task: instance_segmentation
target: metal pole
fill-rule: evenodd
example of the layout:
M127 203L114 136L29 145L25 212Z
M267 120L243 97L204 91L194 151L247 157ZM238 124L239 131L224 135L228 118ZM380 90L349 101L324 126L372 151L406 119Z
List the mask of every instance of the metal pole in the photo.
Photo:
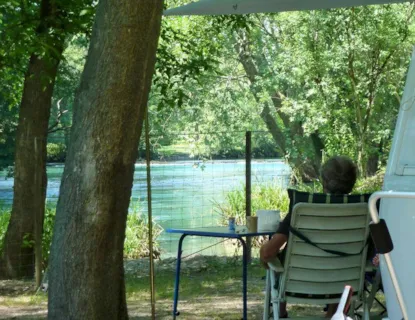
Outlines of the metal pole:
M377 201L382 198L398 198L415 199L415 192L385 192L376 192L372 194L369 200L369 209L371 216L372 220L376 225L380 221L378 213L376 206ZM385 253L384 256L391 278L396 294L402 313L404 320L409 320L405 302L402 294L392 261L389 253Z
M149 128L149 123L148 108L147 106L145 121L145 132L146 154L147 181L147 191L148 213L149 239L150 263L150 281L151 303L151 312L152 320L155 320L155 294L154 271L153 246L153 236L152 213L152 201L151 184L150 155L150 151Z
M247 131L246 134L246 189L246 217L252 216L251 215L251 192L252 194L251 185L251 164L252 154L251 150L252 136L251 131ZM247 260L251 262L251 256L252 242L250 237L248 237L247 240Z
M247 269L248 257L249 249L242 238L237 239L239 240L242 246L243 250L243 320L247 320ZM251 238L247 237L247 240Z
M38 289L41 285L42 277L42 228L43 228L42 224L43 222L41 218L42 214L41 202L40 200L43 195L42 188L39 188L40 195L36 199L36 204L34 212L34 227L35 265L35 276L36 286ZM36 168L40 160L39 151L44 149L42 145L39 146L38 139L36 136L34 139L34 148ZM40 183L42 176L39 180L39 174L43 174L37 170L34 174L35 176L35 185L39 187ZM40 141L41 143L44 141Z
M252 156L251 151L251 132L247 130L246 135L246 216L251 216L251 160Z

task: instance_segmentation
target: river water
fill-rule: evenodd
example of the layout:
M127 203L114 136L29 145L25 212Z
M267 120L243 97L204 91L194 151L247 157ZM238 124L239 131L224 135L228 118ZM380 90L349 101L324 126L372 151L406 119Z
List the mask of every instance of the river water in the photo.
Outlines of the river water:
M220 215L214 204L223 202L227 193L236 188L242 188L245 180L245 161L209 161L205 162L181 161L179 162L158 163L151 166L151 171L153 219L164 228L187 228L204 227L217 225ZM289 166L278 160L252 161L252 184L276 182L284 187L288 184L289 174ZM147 195L146 168L144 164L136 164L130 210L138 209L147 215ZM193 253L210 246L201 253L221 255L229 252L230 246L223 243L213 246L219 240L197 237L188 237L184 243L184 255ZM47 199L48 205L55 205L59 194L60 181L63 171L63 165L47 165L48 180ZM3 208L11 208L13 192L13 179L5 179L3 175L0 179L0 204ZM163 232L159 239L163 257L176 255L178 235L173 235ZM118 187L114 183L114 188Z

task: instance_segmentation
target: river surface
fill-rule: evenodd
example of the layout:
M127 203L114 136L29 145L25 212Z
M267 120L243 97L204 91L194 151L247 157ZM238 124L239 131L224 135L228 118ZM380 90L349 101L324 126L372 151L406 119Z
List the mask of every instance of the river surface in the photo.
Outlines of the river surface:
M212 161L202 162L186 161L162 163L156 163L151 166L152 202L154 220L164 228L190 228L214 226L218 224L220 214L214 204L223 202L227 193L236 188L242 188L245 180L245 161ZM289 166L278 160L252 161L252 184L275 182L284 187L288 184L289 174ZM136 164L130 211L138 209L147 215L147 196L146 167L142 164ZM208 247L201 253L221 255L228 253L232 248L224 243L213 245L221 240L195 237L188 237L184 242L184 255L190 254ZM59 194L60 181L63 171L63 165L47 165L48 178L47 201L48 205L55 205ZM13 179L6 179L2 176L0 180L0 206L7 209L11 207L13 195ZM179 235L173 235L163 232L159 238L163 256L168 257L176 254ZM114 183L114 188L118 187Z

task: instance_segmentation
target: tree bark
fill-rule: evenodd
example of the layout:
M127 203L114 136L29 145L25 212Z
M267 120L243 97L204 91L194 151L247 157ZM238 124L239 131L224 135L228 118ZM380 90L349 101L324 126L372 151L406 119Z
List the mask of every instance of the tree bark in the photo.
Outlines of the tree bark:
M63 50L64 41L61 37L53 41L54 49L52 53L46 53L42 55L32 54L30 58L28 69L25 78L22 98L19 113L19 119L16 138L14 193L11 217L6 234L1 264L4 270L3 274L8 278L34 277L34 247L33 243L36 229L41 233L43 222L47 182L46 171L46 144L49 118L56 75ZM42 21L38 29L38 35L46 36L49 29L45 24L50 15L46 13L40 17ZM42 1L43 5L49 1Z
M321 138L318 131L311 133L310 137L313 147L315 156L314 165L316 171L319 172L322 164L324 146L325 148L324 142Z
M369 177L376 175L379 169L379 165L380 155L382 154L383 150L383 142L381 139L380 143L372 143L372 148L371 152L368 156L367 158L366 169L366 176Z
M123 248L127 215L133 180L134 166L155 63L155 55L160 28L163 0L101 0L98 5L88 56L74 104L74 117L70 141L57 209L50 261L48 319L128 319L126 304L123 262Z
M235 38L236 43L235 46L235 50L237 51L239 60L241 63L250 82L250 89L256 101L260 103L259 93L259 89L256 85L256 80L259 75L258 70L249 52L248 44L245 42L239 44ZM271 134L277 146L278 151L285 155L287 151L286 148L286 140L285 136L283 132L279 126L276 120L272 115L271 110L269 105L266 101L262 106L263 108L260 114L261 119L263 120L267 128Z
M282 103L281 94L277 91L272 91L268 90L276 113L281 120L281 124L279 124L276 117L272 115L271 109L268 102L262 102L263 109L260 115L270 133L271 133L279 151L287 156L290 151L295 150L296 156L288 156L288 160L297 177L305 182L318 178L321 164L322 154L321 149L324 149L324 143L317 132L312 133L309 138L304 136L303 128L301 122L297 121L291 121L289 116L282 112ZM234 47L237 52L239 59L250 82L250 89L256 101L260 104L259 94L262 89L258 85L258 77L261 76L256 65L267 65L267 61L258 61L259 58L255 59L250 51L249 44L246 34L240 33L241 42L234 38L235 43ZM306 158L304 150L311 150L314 158Z
M261 118L264 122L268 130L271 134L276 144L278 150L282 155L286 155L287 150L286 149L286 139L284 134L280 128L279 128L277 123L274 117L272 116L271 111L266 101L263 105L263 109L260 114ZM259 102L259 100L256 95L255 99L256 97L257 102Z

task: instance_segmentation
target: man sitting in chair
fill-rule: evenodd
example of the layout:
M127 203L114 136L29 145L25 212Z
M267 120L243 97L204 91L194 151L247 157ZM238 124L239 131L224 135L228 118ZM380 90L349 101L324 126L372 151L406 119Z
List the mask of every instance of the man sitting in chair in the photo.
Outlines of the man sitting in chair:
M338 195L346 195L351 192L355 184L357 177L357 168L353 161L347 157L343 156L335 156L331 158L323 165L321 174L324 193ZM278 229L270 241L269 241L262 246L260 250L260 259L264 266L267 267L267 263L273 260L278 255L283 264L285 253L283 249L287 243L290 232L291 214L291 210L280 224ZM280 307L280 312L281 318L287 317L286 304L281 302ZM330 316L335 312L336 306L330 306L326 316Z

